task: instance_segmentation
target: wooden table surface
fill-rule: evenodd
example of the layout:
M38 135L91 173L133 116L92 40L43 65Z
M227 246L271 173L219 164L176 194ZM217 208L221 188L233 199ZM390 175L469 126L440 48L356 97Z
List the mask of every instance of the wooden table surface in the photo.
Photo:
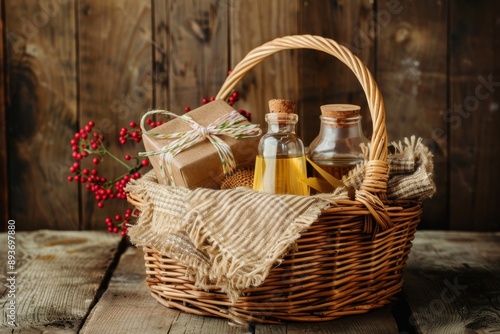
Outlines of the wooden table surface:
M15 233L16 262L13 275L7 264L7 233L1 235L2 286L1 300L2 318L0 333L162 333L174 334L183 333L254 333L258 334L359 333L500 333L500 233L481 233L418 231L405 272L403 292L399 296L399 301L389 306L363 315L344 317L333 321L320 323L292 323L280 325L258 325L247 328L230 326L226 320L216 318L195 316L163 307L151 297L145 283L144 263L142 250L130 247L117 236L101 232L43 231ZM15 301L16 327L9 326L9 308L11 300Z

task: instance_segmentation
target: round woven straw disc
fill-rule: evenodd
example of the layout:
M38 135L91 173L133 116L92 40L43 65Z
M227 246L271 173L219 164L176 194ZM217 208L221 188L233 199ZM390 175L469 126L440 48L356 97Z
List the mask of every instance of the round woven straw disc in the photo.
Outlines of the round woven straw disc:
M231 189L241 187L253 188L253 184L254 170L252 169L239 169L232 174L226 177L221 185L221 189Z

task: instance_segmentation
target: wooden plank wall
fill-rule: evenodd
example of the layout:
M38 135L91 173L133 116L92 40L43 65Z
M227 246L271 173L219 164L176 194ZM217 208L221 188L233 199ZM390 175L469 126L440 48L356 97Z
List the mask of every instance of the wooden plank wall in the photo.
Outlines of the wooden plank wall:
M414 134L425 138L435 157L435 178L439 191L426 205L421 229L500 230L494 209L499 202L496 190L500 188L499 166L500 144L495 128L500 128L499 102L500 70L496 59L500 43L500 6L495 0L467 1L354 0L350 1L303 0L108 0L48 0L36 2L27 0L0 0L2 39L0 43L0 134L0 217L16 220L18 229L92 229L104 227L103 219L119 210L119 205L107 205L101 211L84 187L66 181L71 162L69 141L74 131L92 119L106 136L107 145L118 155L139 151L138 145L119 146L116 138L121 127L138 120L144 111L157 106L183 114L185 106L198 107L203 97L215 96L228 71L251 49L275 37L292 34L310 33L332 38L349 47L374 73L385 100L389 138L395 140ZM262 123L269 98L284 97L297 101L300 112L300 133L307 144L314 138L319 128L319 105L327 103L356 103L366 109L364 94L360 86L346 68L330 56L313 51L293 50L275 55L251 71L237 87L242 97L236 106L252 112L253 121ZM370 120L366 112L363 125L367 136L371 133ZM110 174L117 166L101 166L101 174Z

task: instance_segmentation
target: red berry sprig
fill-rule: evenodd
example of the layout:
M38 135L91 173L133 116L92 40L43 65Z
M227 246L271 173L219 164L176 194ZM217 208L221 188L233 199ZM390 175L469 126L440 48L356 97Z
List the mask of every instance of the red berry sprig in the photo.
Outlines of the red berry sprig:
M68 181L84 184L86 189L94 194L98 208L103 208L106 201L113 199L126 200L126 195L124 188L130 180L137 179L141 177L140 169L150 165L147 159L140 159L127 154L124 157L126 162L133 162L132 166L119 158L107 149L104 144L104 136L92 131L95 124L92 120L81 129L75 133L74 137L70 142L73 151L72 156L76 160L68 170L73 174L68 177ZM97 167L102 160L107 156L114 160L124 167L124 173L118 177L111 180L99 175ZM115 218L120 217L114 221L108 217L105 221L108 227L108 232L117 233L121 230L122 237L126 235L129 220L132 215L132 209L127 208L122 220L121 215L116 215ZM129 138L134 140L137 144L142 138L142 133L135 122L130 122L130 127L138 130L130 131L126 128L122 128L119 139L120 143L126 142ZM92 167L85 168L82 166L86 157L90 159Z

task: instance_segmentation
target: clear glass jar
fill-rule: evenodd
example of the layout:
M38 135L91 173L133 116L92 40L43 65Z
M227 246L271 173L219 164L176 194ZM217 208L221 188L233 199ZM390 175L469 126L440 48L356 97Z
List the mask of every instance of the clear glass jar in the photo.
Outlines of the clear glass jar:
M298 115L294 113L295 109L295 104L289 100L274 99L269 102L270 112L264 116L268 125L268 132L260 139L255 167L253 189L270 193L281 194L309 195L309 187L302 181L307 178L305 152L303 143L296 133L295 129L298 119Z
M339 180L359 163L363 161L363 156L360 144L368 144L369 140L364 136L361 125L360 107L355 105L345 104L331 104L321 106L321 111L322 115L320 116L321 124L319 135L309 144L308 157L314 162L327 172ZM321 177L315 170L312 174L317 177Z

